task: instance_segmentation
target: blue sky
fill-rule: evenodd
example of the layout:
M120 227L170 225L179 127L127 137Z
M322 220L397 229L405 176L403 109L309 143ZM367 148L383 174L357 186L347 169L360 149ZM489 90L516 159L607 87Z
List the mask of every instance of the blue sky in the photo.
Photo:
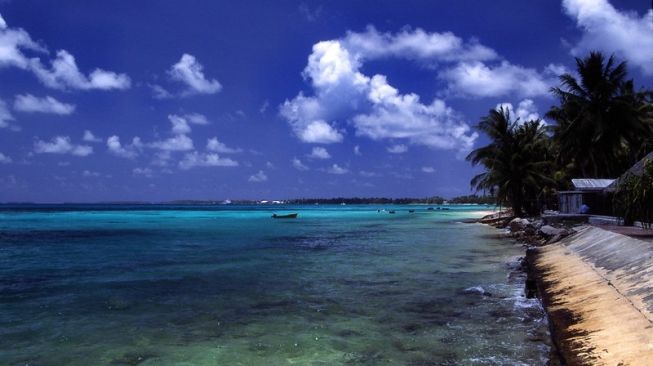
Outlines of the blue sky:
M561 72L573 71L573 57L597 49L629 61L630 74L639 86L653 87L653 18L650 1L565 0L561 1L327 1L222 2L178 1L22 1L0 1L0 201L81 202L113 200L232 199L279 199L297 197L360 196L454 196L469 193L469 179L477 172L463 158L469 150L487 142L472 129L481 117L501 103L509 103L515 114L526 118L541 117L555 102L547 92Z

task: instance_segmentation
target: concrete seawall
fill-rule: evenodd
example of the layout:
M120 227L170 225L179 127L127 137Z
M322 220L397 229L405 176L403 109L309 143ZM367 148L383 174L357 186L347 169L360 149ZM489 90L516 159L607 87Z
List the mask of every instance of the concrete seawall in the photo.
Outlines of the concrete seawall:
M556 243L537 248L530 258L544 305L549 315L554 339L564 361L569 365L653 365L653 244L591 226L577 228L577 233Z

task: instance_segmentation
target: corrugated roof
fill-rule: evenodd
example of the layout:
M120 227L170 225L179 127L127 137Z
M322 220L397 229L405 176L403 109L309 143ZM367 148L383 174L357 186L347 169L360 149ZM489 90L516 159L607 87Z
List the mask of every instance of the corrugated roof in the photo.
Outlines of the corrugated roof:
M572 183L577 190L600 190L604 189L614 182L616 179L572 179Z

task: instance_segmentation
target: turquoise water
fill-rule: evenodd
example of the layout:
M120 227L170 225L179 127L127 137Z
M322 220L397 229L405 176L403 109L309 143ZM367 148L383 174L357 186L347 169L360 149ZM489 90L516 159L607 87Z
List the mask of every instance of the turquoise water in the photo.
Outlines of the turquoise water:
M548 355L545 323L537 302L522 298L523 277L514 270L524 249L500 237L497 231L483 225L461 223L462 218L477 217L489 210L483 206L450 206L450 210L427 211L425 206L392 206L397 213L377 212L383 206L209 206L182 207L168 206L43 206L36 209L0 209L0 365L540 365ZM271 220L272 208L278 213L299 212L299 219Z

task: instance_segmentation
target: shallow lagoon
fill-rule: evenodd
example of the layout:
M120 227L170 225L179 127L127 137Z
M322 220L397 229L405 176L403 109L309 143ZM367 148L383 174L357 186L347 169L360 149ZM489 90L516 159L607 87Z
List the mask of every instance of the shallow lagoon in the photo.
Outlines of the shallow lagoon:
M42 207L35 209L4 209L0 211L0 364L33 365L519 365L544 364L547 356L546 325L537 302L522 297L523 277L513 272L524 249L498 237L498 232L483 225L460 223L463 218L480 216L485 206L450 206L450 210L427 211L425 206L393 206L396 215L376 211L384 206L274 206L124 206ZM278 213L299 212L299 220L272 220L272 208Z

